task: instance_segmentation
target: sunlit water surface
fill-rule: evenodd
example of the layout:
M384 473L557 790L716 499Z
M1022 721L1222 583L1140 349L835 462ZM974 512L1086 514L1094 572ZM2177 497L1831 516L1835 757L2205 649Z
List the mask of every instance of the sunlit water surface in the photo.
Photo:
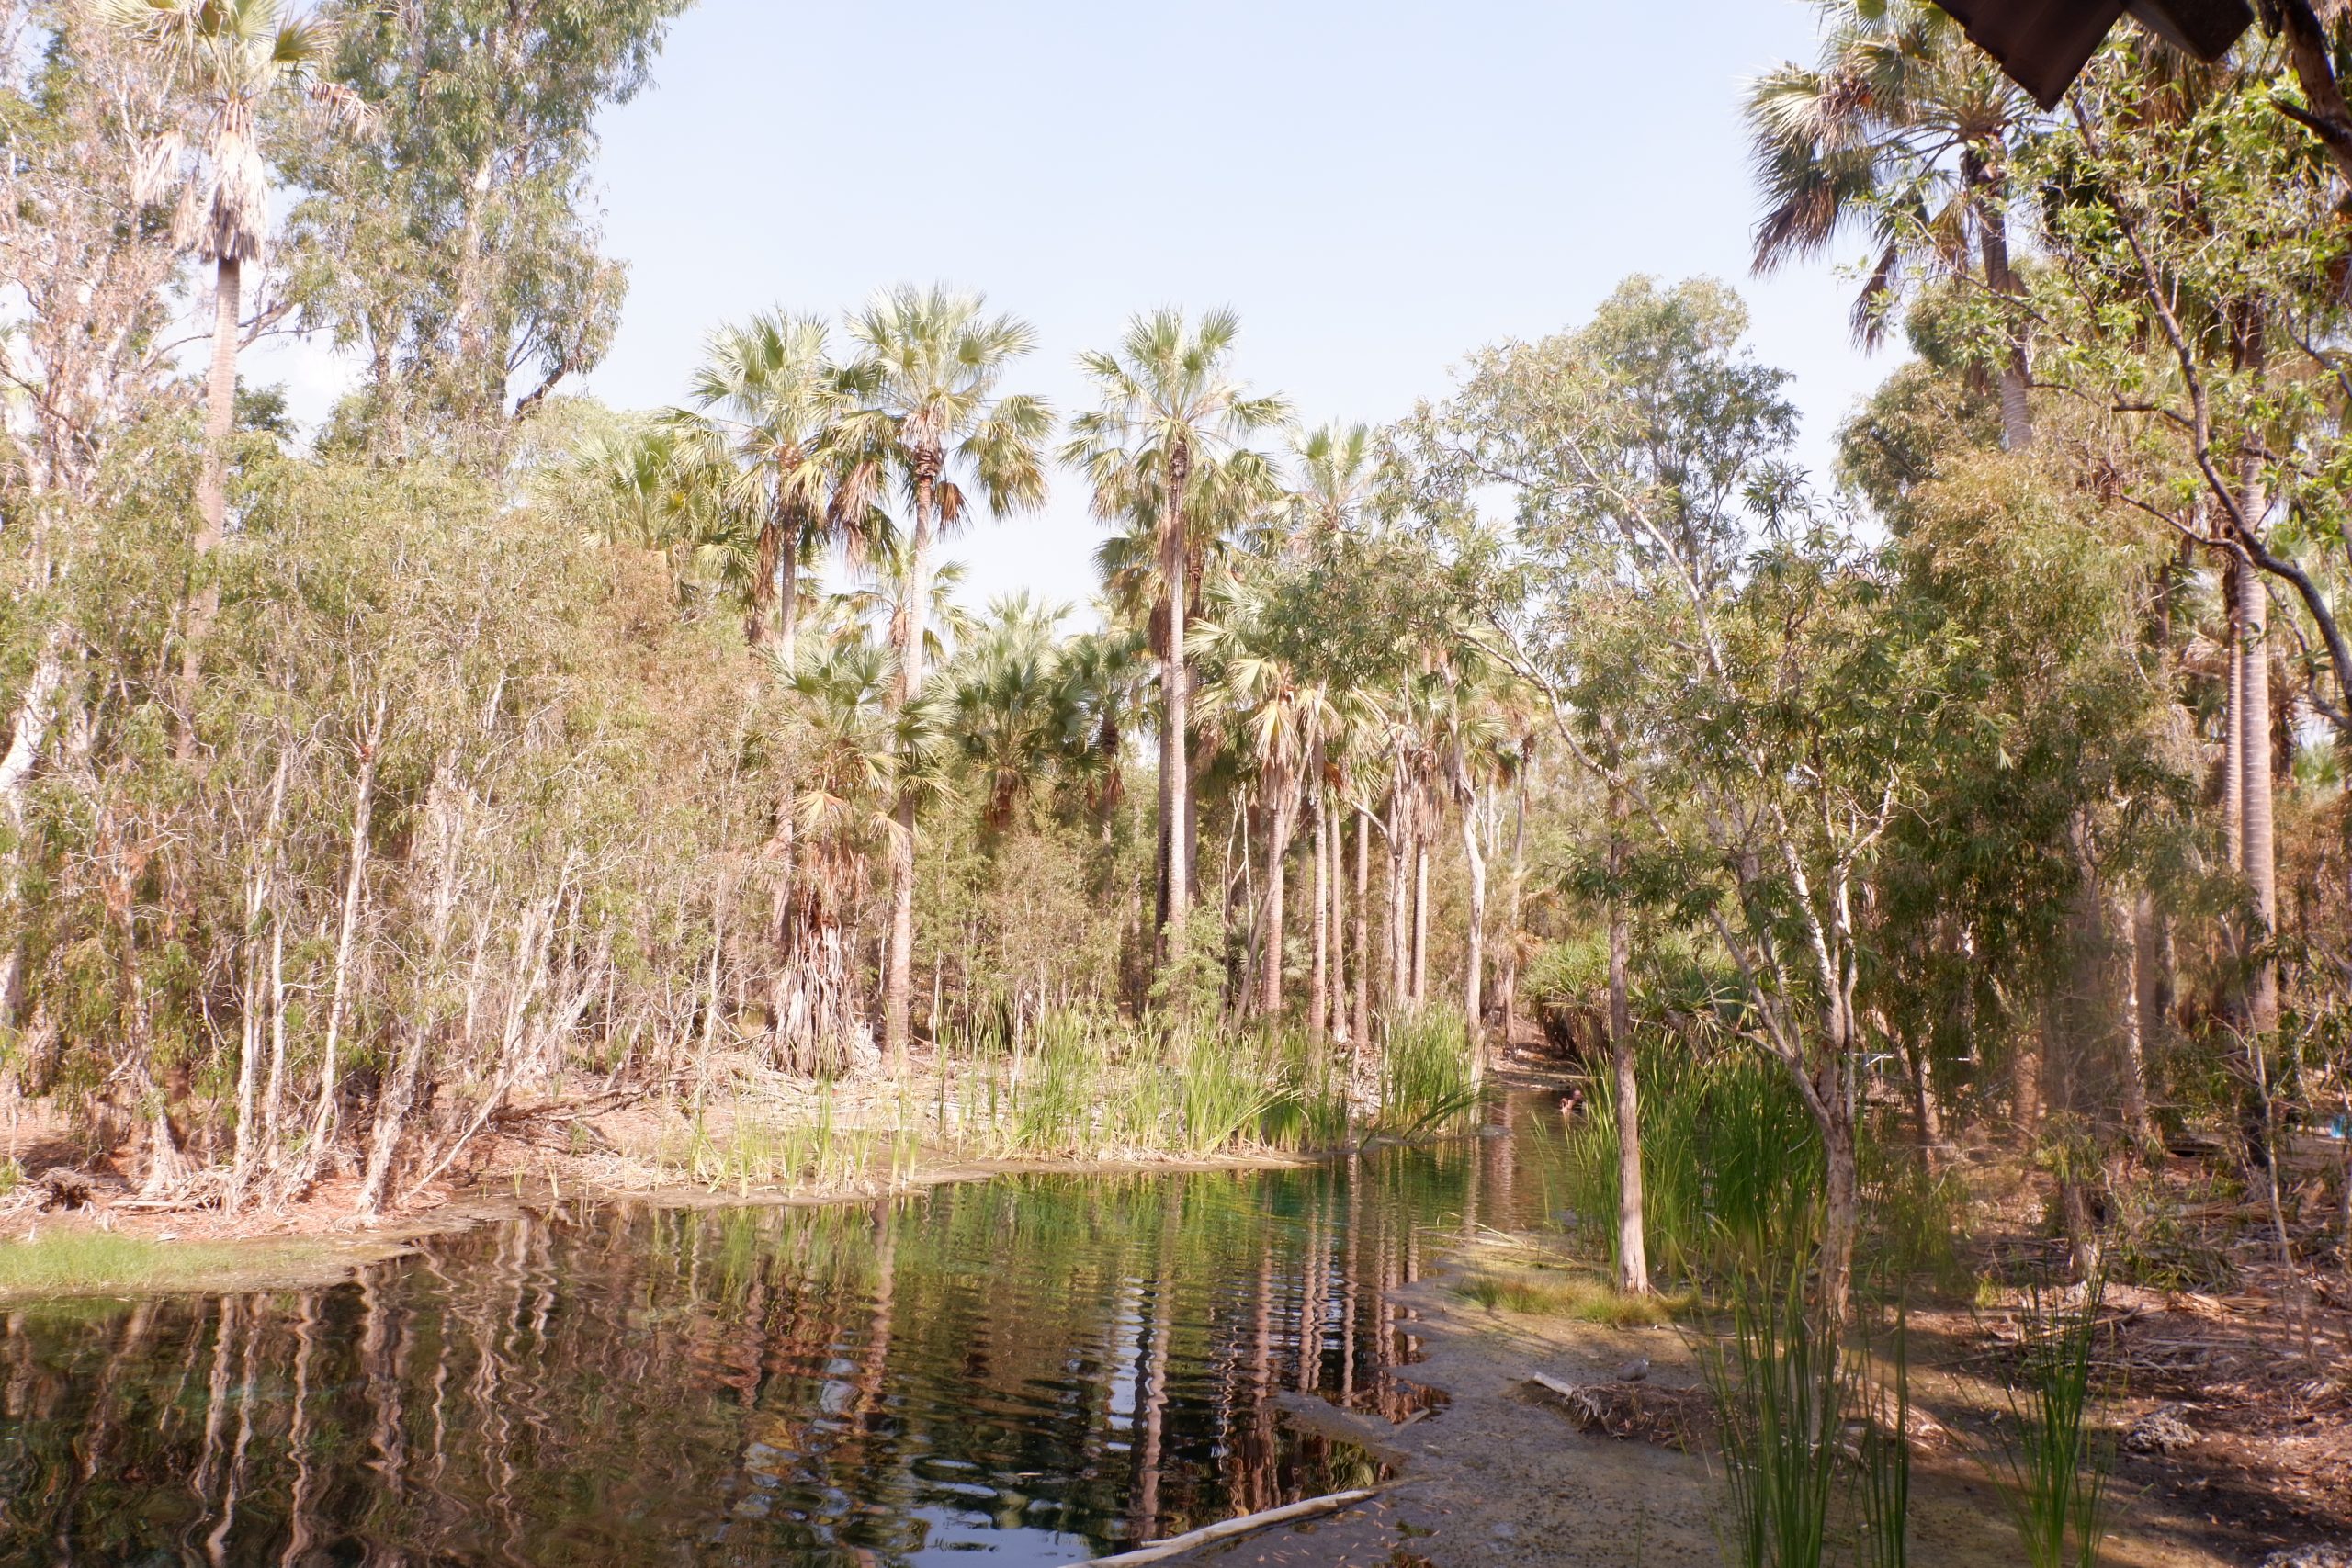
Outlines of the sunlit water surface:
M1392 1298L1448 1235L1522 1219L1538 1185L1519 1170L1521 1137L1498 1125L1486 1136L1298 1170L1090 1179L1009 1177L881 1203L819 1209L579 1206L443 1237L332 1290L13 1308L0 1321L0 1562L288 1564L1044 1564L1080 1561L1227 1517L1372 1479L1370 1457L1278 1424L1271 1397L1291 1388L1396 1419L1433 1399L1404 1372L1417 1356L1413 1314Z

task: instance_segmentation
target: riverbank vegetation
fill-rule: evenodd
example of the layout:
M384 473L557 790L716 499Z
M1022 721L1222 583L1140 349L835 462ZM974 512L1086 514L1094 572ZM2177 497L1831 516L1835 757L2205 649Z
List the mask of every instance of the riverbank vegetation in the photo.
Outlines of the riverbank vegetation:
M2352 667L2336 613L2346 581L2346 171L2312 127L2312 63L2259 28L2214 67L2120 29L2058 113L2042 113L1928 6L1826 4L1820 58L1765 73L1749 93L1762 269L1866 247L1855 332L1910 350L1842 427L1835 473L1799 470L1788 374L1758 359L1732 284L1636 276L1555 334L1464 347L1453 390L1410 410L1306 411L1254 380L1232 311L1154 310L1081 355L1090 402L1055 409L1030 389L1042 344L1013 301L926 283L718 321L674 408L616 411L576 391L609 344L626 281L593 222L594 117L645 85L681 0L575 7L20 2L0 13L8 314L0 638L0 1100L57 1135L9 1154L15 1208L91 1191L129 1210L382 1216L434 1201L507 1146L594 1150L605 1111L657 1107L662 1168L714 1190L844 1185L933 1158L1332 1150L1462 1129L1496 1063L1545 1057L1577 1082L1558 1168L1564 1204L1627 1294L1736 1283L1746 1249L1804 1215L1807 1297L1833 1325L1914 1288L1998 1293L2036 1280L2263 1293L2332 1344L2352 1282L2352 821L2344 784ZM949 549L1010 549L1052 485L1075 485L1102 524L1096 603L968 602ZM347 396L313 429L236 374L242 350L273 333L317 333L360 367ZM2293 1397L2341 1418L2341 1359Z

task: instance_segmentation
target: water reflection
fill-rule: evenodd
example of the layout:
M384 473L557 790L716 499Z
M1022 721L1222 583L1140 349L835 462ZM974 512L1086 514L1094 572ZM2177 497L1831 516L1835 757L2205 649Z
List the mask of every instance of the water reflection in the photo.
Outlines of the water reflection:
M927 1563L983 1546L1001 1562L1057 1563L1370 1478L1368 1456L1278 1427L1270 1398L1294 1388L1397 1419L1430 1397L1398 1371L1416 1357L1412 1318L1392 1293L1419 1274L1430 1233L1512 1221L1511 1139L1492 1136L1300 1171L1099 1179L1006 1179L871 1206L796 1211L571 1207L447 1238L334 1290L161 1302L61 1303L15 1311L0 1334L0 1561L72 1563Z

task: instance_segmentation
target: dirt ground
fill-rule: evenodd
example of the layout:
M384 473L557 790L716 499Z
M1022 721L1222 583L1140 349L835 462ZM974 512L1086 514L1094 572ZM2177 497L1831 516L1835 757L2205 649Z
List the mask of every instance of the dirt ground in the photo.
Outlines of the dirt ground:
M1336 1515L1201 1549L1178 1562L1317 1568L1470 1568L1498 1562L1534 1568L1716 1568L1723 1490L1706 1458L1647 1442L1582 1434L1533 1373L1575 1386L1607 1380L1638 1359L1650 1363L1644 1383L1696 1392L1701 1380L1681 1332L1672 1327L1623 1329L1489 1309L1454 1293L1442 1275L1414 1288L1427 1358L1410 1375L1448 1396L1443 1407L1403 1427L1290 1395L1285 1415L1305 1428L1360 1443L1396 1465L1398 1480L1374 1500ZM2171 1456L2119 1454L2104 1563L2113 1568L2251 1568L2280 1546L2352 1542L2352 1455L2342 1414L2314 1413L2307 1437L2290 1445L2251 1440L2189 1409L2195 1439ZM1930 1427L1915 1457L1911 1559L1924 1568L2012 1568L2022 1560L2005 1501L1952 1429L1980 1431L1999 1396L1982 1365L1999 1336L1962 1314L1918 1326L1913 1398ZM2176 1310L2201 1317L2210 1309L2117 1303L2125 1344L2156 1345L2173 1331ZM2243 1348L2215 1352L2244 1374L2282 1388L2297 1374L2247 1338ZM2153 1385L2118 1413L2128 1422L2165 1402Z

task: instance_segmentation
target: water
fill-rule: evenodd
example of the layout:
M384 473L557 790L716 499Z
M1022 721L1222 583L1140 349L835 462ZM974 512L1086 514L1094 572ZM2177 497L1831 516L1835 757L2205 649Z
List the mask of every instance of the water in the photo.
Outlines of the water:
M1396 1419L1435 1398L1411 1382L1415 1316L1394 1299L1447 1234L1522 1219L1511 1136L1489 1136L1296 1171L1095 1178L1004 1178L882 1203L809 1210L575 1205L447 1237L322 1292L44 1304L0 1318L0 1562L148 1564L1044 1564L1080 1561L1232 1515L1374 1479L1369 1455L1278 1424L1271 1398L1292 1388Z

